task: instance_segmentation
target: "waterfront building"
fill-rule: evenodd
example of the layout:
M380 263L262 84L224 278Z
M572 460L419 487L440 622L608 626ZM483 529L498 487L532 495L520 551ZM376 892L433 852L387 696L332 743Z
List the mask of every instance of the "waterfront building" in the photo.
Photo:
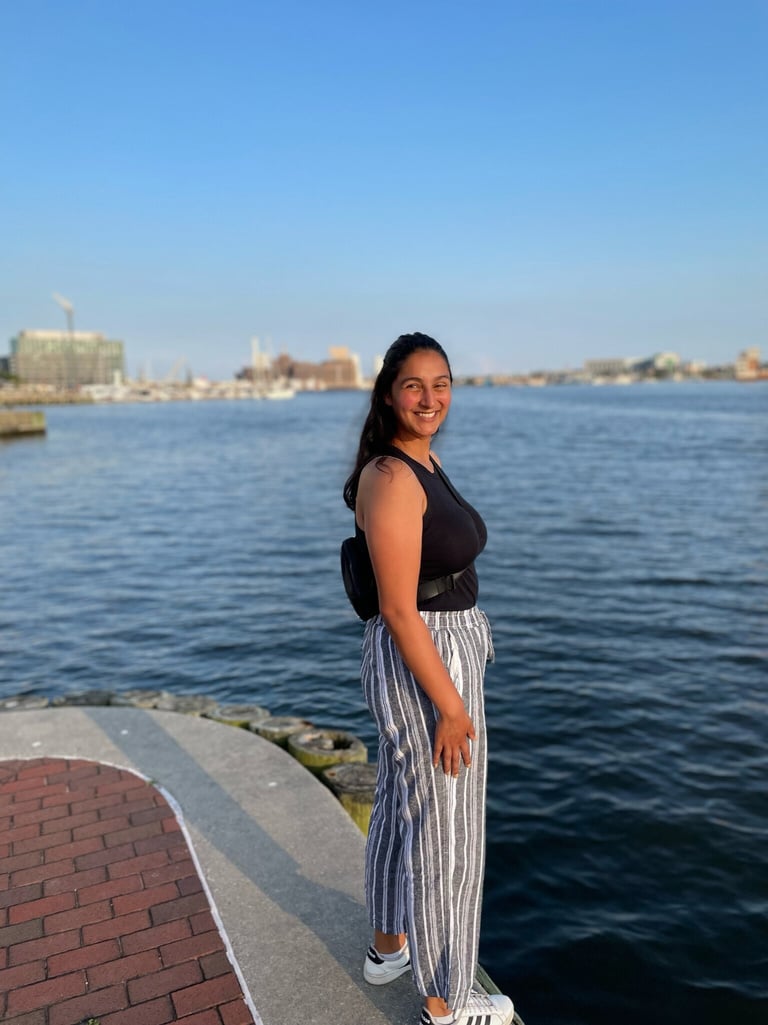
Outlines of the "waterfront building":
M77 331L67 332L51 330L24 330L11 340L11 373L24 383L49 385L61 389L75 389L85 385L110 385L124 376L125 367L123 342L107 339L102 333Z
M740 352L735 363L735 377L739 380L756 380L760 375L760 347L754 346Z
M653 366L656 371L662 373L671 373L680 369L681 362L681 358L678 353L666 351L657 353L653 356Z
M633 369L644 378L667 378L679 373L682 361L678 353L668 351L656 353L649 357L635 363Z
M344 346L331 346L329 350L329 358L319 363L295 360L286 353L279 354L272 364L273 370L300 390L352 390L364 387L359 357ZM247 367L242 373L247 376Z
M584 370L589 377L613 377L625 374L631 370L636 361L625 358L612 358L599 358L586 360L584 363Z
M329 348L329 359L321 363L321 377L327 389L358 389L362 387L362 377L359 358L356 354L350 352L346 346L334 346Z

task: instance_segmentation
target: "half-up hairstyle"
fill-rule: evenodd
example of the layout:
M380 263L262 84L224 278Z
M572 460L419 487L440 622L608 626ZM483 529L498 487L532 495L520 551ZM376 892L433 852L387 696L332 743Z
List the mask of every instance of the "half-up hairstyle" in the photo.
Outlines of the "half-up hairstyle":
M354 511L360 475L364 466L374 457L386 455L396 433L396 420L392 407L386 400L391 394L393 385L406 359L415 352L425 350L437 352L446 362L450 379L453 380L449 360L442 346L433 338L425 334L417 332L402 335L389 347L373 386L369 410L362 430L354 469L344 485L343 494L346 505Z

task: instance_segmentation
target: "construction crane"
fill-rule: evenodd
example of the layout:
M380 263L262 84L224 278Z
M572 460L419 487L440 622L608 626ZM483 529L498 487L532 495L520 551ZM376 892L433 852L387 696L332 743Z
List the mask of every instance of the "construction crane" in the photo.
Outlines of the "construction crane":
M167 384L175 382L180 371L187 365L187 361L186 357L179 357L174 363L169 372L163 382Z
M53 293L52 298L65 312L67 319L68 332L71 338L74 333L74 306L69 300L57 293Z

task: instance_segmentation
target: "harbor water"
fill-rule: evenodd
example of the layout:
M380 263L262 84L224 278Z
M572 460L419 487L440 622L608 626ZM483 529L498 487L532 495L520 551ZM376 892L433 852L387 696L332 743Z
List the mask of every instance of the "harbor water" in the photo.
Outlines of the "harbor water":
M488 852L481 961L532 1025L764 1025L768 1020L768 426L768 385L724 382L536 389L456 388L450 418L435 445L451 478L488 521L489 543L478 564L481 599L493 625L496 655L486 679L490 748ZM274 714L296 714L361 736L375 758L375 736L359 689L358 664L362 627L347 604L338 573L338 546L353 524L341 498L367 399L362 393L304 394L290 400L47 408L48 435L0 444L0 696L153 688L265 705Z

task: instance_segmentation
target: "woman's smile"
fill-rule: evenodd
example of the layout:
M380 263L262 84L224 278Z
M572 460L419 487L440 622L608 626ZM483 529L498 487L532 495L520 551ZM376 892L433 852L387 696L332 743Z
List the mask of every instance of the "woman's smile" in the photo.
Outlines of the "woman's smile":
M387 401L392 408L397 422L397 432L398 436L420 434L425 430L432 435L444 420L450 406L451 396L451 377L449 367L440 354L431 350L420 350L413 353L405 360L395 381Z

